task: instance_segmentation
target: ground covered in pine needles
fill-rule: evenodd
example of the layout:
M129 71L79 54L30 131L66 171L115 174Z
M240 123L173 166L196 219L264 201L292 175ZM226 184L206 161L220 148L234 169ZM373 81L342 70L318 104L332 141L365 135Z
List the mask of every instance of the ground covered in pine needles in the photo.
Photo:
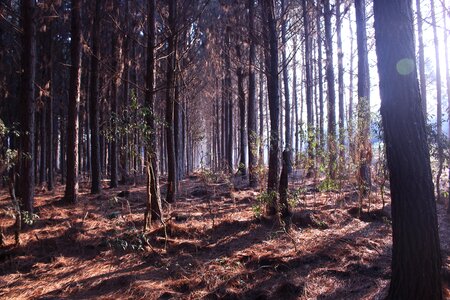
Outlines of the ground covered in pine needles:
M369 203L365 201L363 214L358 217L358 193L352 185L344 184L334 191L333 187L319 188L320 180L309 182L294 179L290 189L297 192L292 202L294 206L293 227L288 233L282 230L276 221L260 216L264 205L258 205L258 191L247 189L236 178L234 184L198 174L182 181L178 203L168 206L165 224L156 224L150 232L142 234L145 193L145 187L141 185L104 190L100 196L89 195L88 186L82 184L80 200L77 205L62 205L58 202L63 194L63 187L59 186L54 193L39 191L36 198L36 212L40 219L23 233L21 246L14 248L10 202L5 191L0 194L0 224L5 230L7 246L0 249L0 299L58 299L62 298L131 299L381 299L386 295L390 278L391 234L388 203L381 211L381 196L373 191L371 195L371 212L367 212ZM450 278L450 222L443 205L438 204L439 219L444 265L445 296L450 297L448 286Z

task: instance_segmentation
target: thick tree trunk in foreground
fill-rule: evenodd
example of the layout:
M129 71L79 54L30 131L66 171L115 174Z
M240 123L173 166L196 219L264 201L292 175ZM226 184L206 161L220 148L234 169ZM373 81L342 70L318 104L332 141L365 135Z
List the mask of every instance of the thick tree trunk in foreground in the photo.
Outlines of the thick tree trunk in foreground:
M273 0L263 0L263 9L265 26L266 44L266 70L267 82L268 98L270 114L270 136L269 141L270 145L269 152L268 191L269 192L277 192L279 172L279 87L278 62L278 44L275 15L275 4ZM277 212L276 205L276 199L272 199L271 203L269 203L267 212L269 215L273 215Z
M35 141L35 90L34 86L36 66L36 27L34 22L35 0L21 0L21 12L23 36L23 50L21 60L22 70L20 104L20 135L19 164L20 172L19 193L22 200L23 209L33 214L34 198L34 188L35 182L34 163L35 157L34 153Z
M380 81L381 109L391 187L393 239L392 276L388 299L442 299L440 246L439 241L435 201L425 127L415 64L413 17L410 0L374 0L374 7L376 47Z
M78 170L79 166L78 155L79 147L78 142L79 120L80 91L81 77L81 45L81 0L72 0L71 42L71 56L70 79L68 115L67 128L67 174L65 195L64 198L67 203L74 203L77 201L78 189Z

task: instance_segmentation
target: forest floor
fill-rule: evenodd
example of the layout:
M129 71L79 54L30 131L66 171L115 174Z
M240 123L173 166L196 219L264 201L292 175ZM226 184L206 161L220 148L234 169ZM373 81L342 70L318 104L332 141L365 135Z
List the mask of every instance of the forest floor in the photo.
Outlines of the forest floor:
M63 186L58 186L54 192L38 191L36 199L36 212L40 219L22 234L22 246L14 247L10 202L5 191L0 192L0 225L5 228L7 246L0 250L0 299L57 299L66 298L87 299L363 299L381 299L386 295L389 283L392 239L388 205L381 211L381 196L372 191L371 213L367 213L367 202L363 214L358 218L358 193L352 185L345 185L338 191L320 192L312 182L291 181L291 190L300 188L293 218L293 229L287 234L272 220L255 216L262 210L257 204L258 191L243 188L237 179L234 189L226 182L211 183L202 176L195 175L181 182L179 201L167 208L166 225L159 224L146 234L142 234L145 193L145 186L122 186L116 189L104 189L101 195L91 196L87 185L82 183L80 200L77 205L64 206L58 202L63 194ZM446 297L450 297L450 219L443 204L438 204L440 231L444 263L444 280ZM122 197L117 196L124 190L130 191Z

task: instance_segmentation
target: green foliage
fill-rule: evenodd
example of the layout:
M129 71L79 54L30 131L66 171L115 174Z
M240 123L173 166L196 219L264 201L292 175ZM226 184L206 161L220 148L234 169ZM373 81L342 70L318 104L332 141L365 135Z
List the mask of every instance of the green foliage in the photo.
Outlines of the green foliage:
M276 191L271 191L269 192L264 192L260 193L257 197L257 203L256 203L252 206L252 210L256 218L260 218L262 215L266 206L271 205L276 201L277 195L278 195Z
M21 215L22 221L23 223L31 226L32 225L36 222L35 221L39 219L39 216L37 214L33 214L27 211L21 211Z
M305 189L301 188L290 191L292 190L289 190L288 193L288 203L290 207L290 208L294 208L298 206L300 204L301 200L301 196L305 193Z
M144 246L148 244L149 244L148 238L147 238L145 234L141 233L125 233L123 236L119 237L112 238L108 240L108 246L119 250L128 251L145 251Z
M327 177L320 183L318 187L319 191L324 192L337 191L339 188L339 184L337 181Z

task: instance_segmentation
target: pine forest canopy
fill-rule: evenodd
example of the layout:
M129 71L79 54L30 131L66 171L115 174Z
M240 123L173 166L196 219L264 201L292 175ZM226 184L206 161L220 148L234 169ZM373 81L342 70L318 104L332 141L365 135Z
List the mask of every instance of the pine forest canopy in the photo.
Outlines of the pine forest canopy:
M142 205L140 245L152 246L148 237L163 227L166 251L175 230L167 230L173 222L185 218L174 214L189 196L209 200L205 213L216 227L212 194L226 188L220 199L229 198L235 203L234 192L251 191L257 195L246 208L259 219L269 220L292 240L297 254L296 234L302 235L297 226L323 226L317 220L316 193L355 201L357 219L372 216L371 207L375 207L392 233L390 287L383 292L388 299L443 299L448 291L445 281L450 262L445 246L447 239L438 235L449 212L450 146L449 142L450 74L449 42L450 28L450 1L374 0L203 0L196 1L116 0L0 0L0 172L3 182L4 207L10 207L16 247L21 243L21 233L27 235L44 211L40 198L52 199L62 207L82 208L90 192L96 201L115 193L114 203L130 196L131 187L144 187L136 205ZM5 246L4 228L9 227L0 222L0 245ZM111 211L104 219L114 219L118 211ZM307 199L314 199L314 206L309 213ZM126 200L130 216L136 207Z

